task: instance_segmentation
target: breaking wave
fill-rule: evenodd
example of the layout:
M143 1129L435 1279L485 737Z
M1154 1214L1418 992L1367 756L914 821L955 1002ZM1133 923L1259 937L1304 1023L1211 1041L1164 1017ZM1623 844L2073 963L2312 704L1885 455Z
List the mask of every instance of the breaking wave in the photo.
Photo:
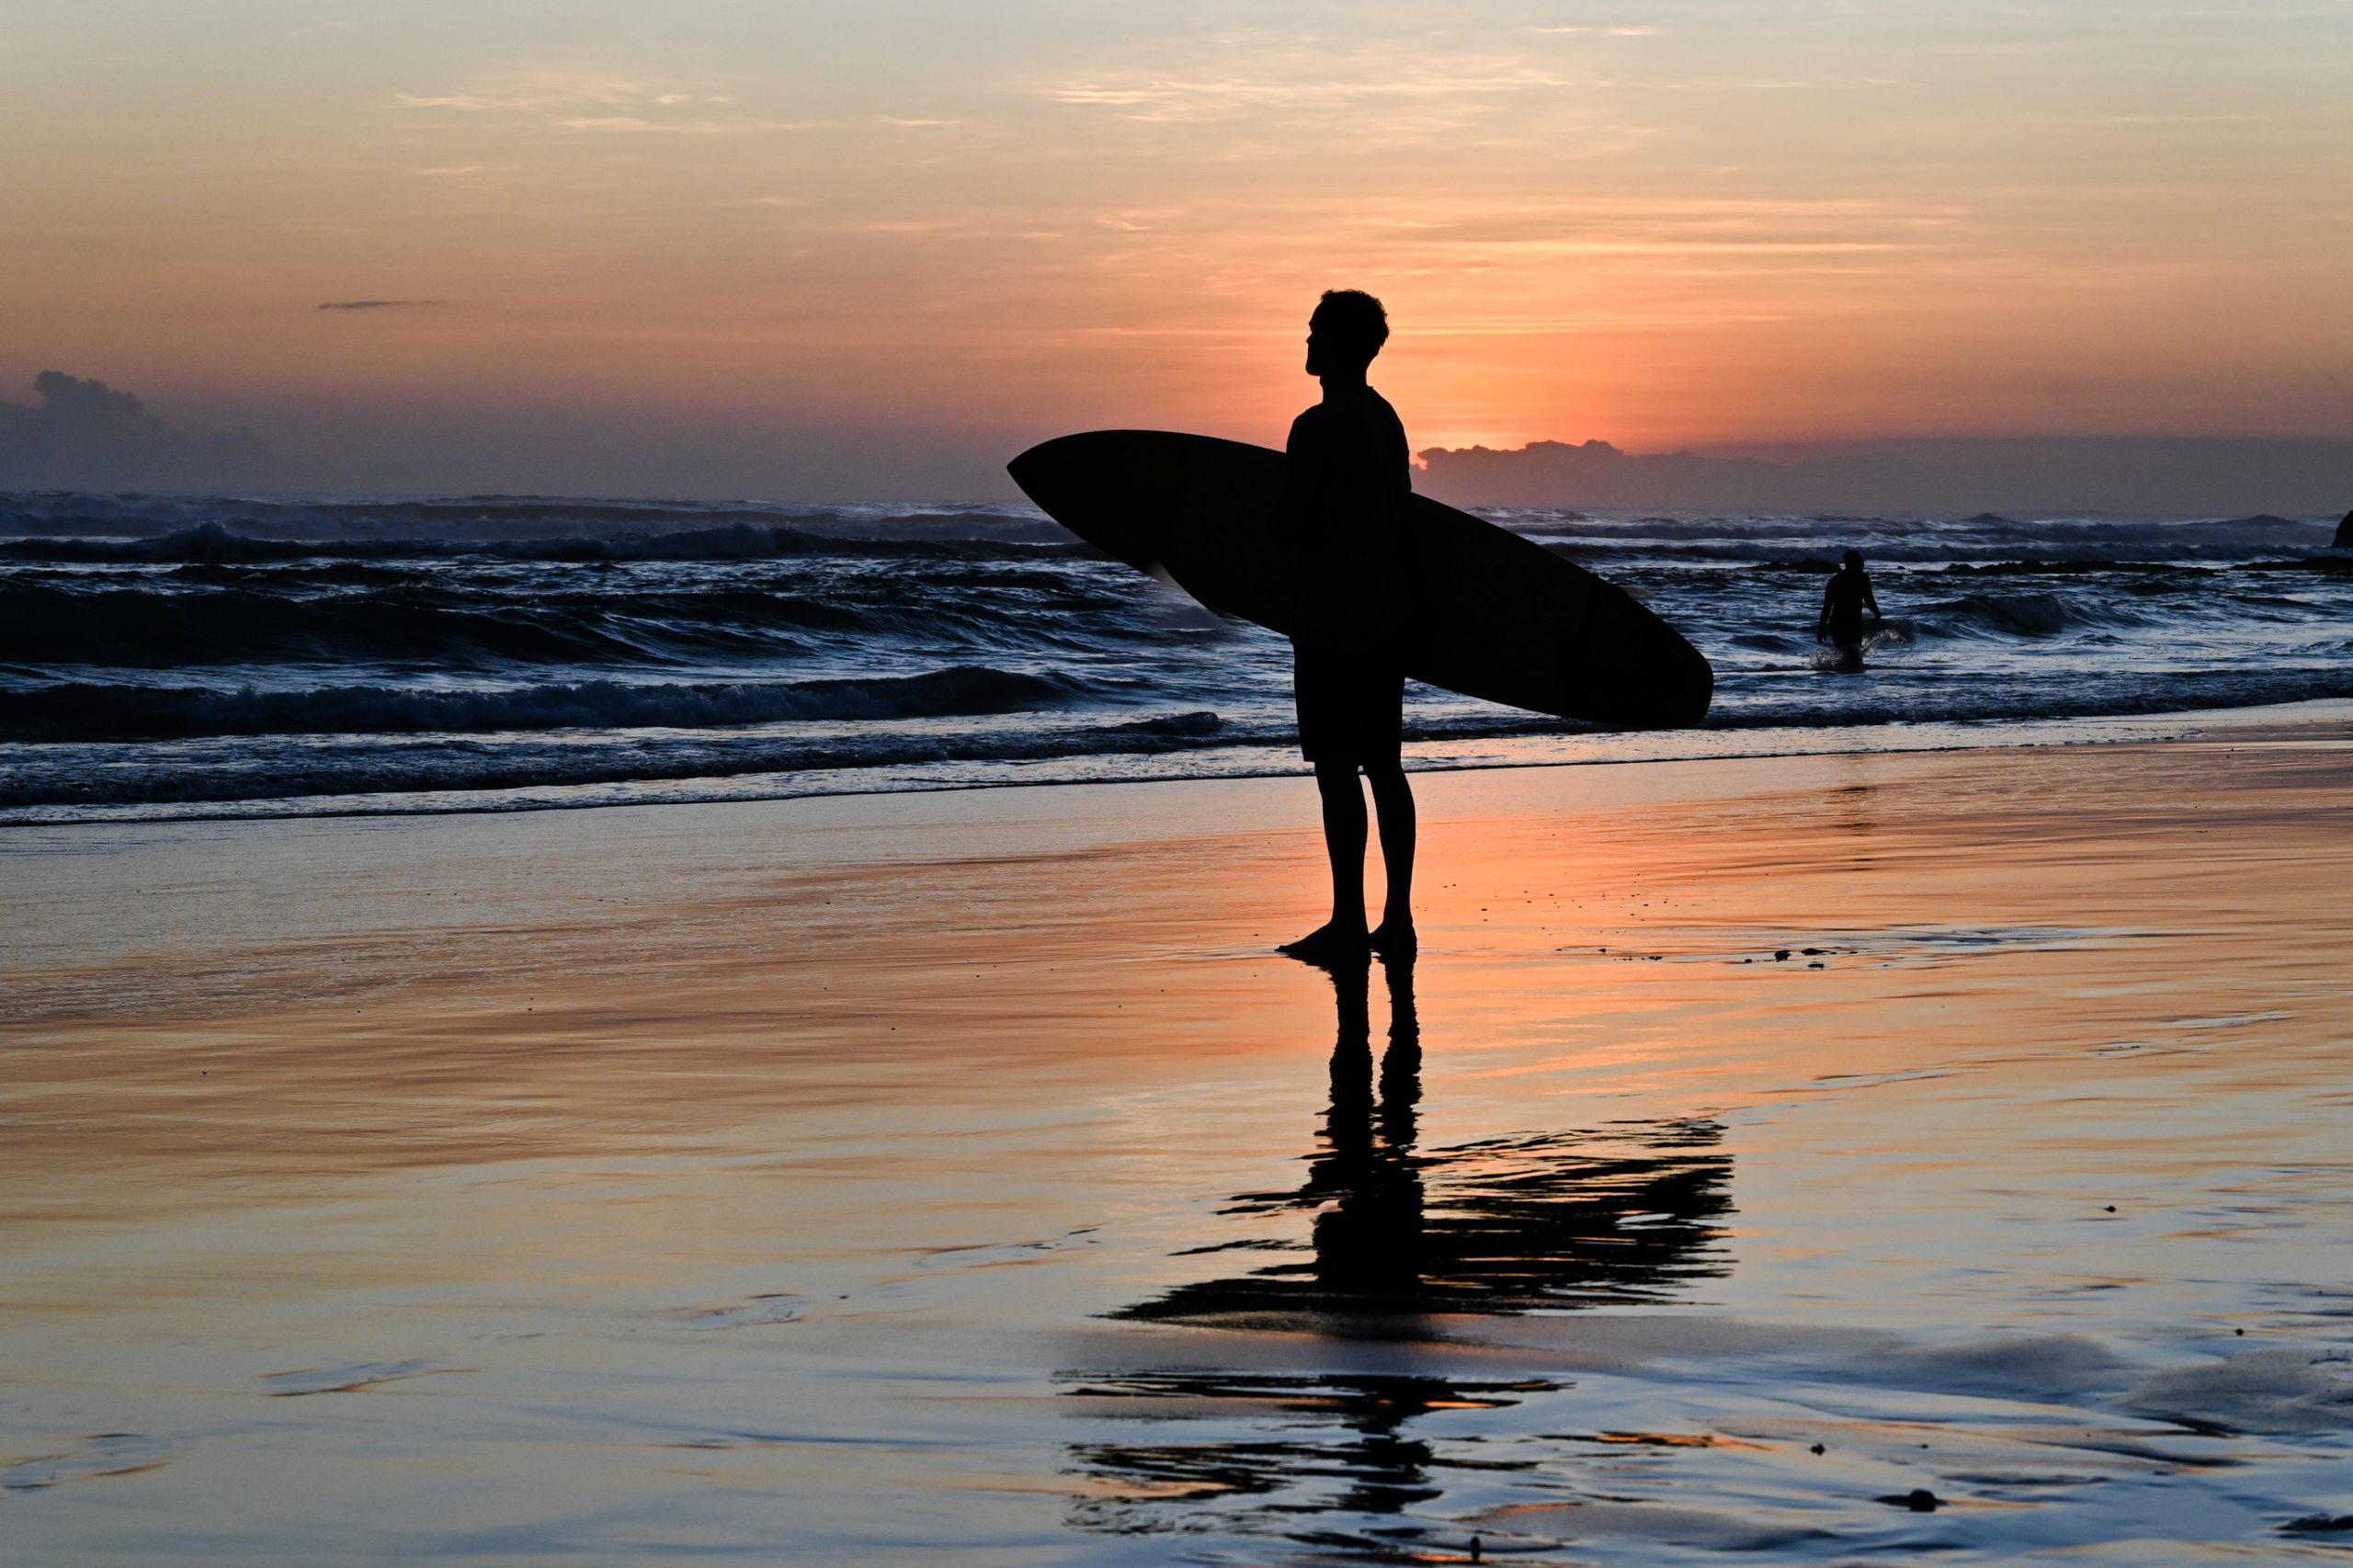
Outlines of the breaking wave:
M979 559L1092 552L1068 540L1017 537L1016 529L981 538L950 535L831 536L781 524L739 520L718 525L656 532L582 533L570 531L519 537L473 537L463 533L426 536L278 537L236 531L218 522L202 523L152 536L97 538L42 534L0 541L0 559L58 563L104 564L267 562L326 560L419 561L472 556L522 562L723 561L807 555L870 555L940 559Z
M790 721L863 721L1003 714L1060 708L1106 692L1073 677L959 666L914 676L798 681L655 684L597 680L545 684L508 689L454 690L367 685L294 690L63 684L0 693L0 738L21 740L105 739L285 734L462 733L748 726Z

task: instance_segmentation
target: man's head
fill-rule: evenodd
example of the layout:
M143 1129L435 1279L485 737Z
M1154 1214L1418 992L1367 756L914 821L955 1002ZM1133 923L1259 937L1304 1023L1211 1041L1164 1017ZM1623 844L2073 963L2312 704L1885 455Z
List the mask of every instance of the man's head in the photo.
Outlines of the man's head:
M1383 345L1389 333L1385 312L1379 300L1358 290L1326 290L1311 317L1306 370L1310 375L1361 374Z
M1859 550L1849 549L1844 552L1842 563L1845 569L1859 572L1864 569L1864 557Z

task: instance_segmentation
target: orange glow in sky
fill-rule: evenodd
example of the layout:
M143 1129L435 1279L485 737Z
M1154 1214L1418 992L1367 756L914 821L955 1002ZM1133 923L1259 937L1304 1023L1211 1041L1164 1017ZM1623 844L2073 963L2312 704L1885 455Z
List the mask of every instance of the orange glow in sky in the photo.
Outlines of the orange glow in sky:
M1298 371L1304 319L1321 288L1358 285L1386 299L1398 334L1376 374L1421 446L1603 437L1634 449L1904 435L2079 433L2353 435L2353 6L2279 0L2016 5L1472 0L1384 6L680 1L660 6L93 0L0 17L0 399L52 368L124 386L192 426L250 422L334 463L448 439L644 450L646 484L662 487L661 448L824 431L872 494L893 494L892 453L917 444L977 479L1024 441L1088 425L1170 426L1271 441L1313 391Z

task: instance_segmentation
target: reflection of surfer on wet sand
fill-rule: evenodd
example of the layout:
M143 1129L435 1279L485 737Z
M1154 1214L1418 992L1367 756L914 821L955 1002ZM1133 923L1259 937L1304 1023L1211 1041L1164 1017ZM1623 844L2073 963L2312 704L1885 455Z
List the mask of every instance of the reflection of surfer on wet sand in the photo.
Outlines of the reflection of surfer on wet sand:
M1885 619L1877 601L1859 550L1846 550L1841 565L1827 584L1816 630L1817 642L1826 637L1835 644L1837 655L1834 668L1842 671L1860 671L1864 642L1862 615L1867 607L1876 627L1884 625Z
M1358 956L1324 966L1333 984L1336 1025L1330 1063L1330 1101L1318 1125L1307 1178L1299 1187L1237 1194L1221 1211L1237 1217L1313 1214L1306 1243L1261 1236L1198 1251L1276 1256L1245 1275L1182 1284L1113 1314L1129 1319L1295 1326L1310 1318L1354 1320L1356 1332L1419 1333L1412 1320L1452 1313L1511 1314L1585 1303L1619 1305L1671 1299L1690 1280L1720 1274L1720 1221L1729 1210L1730 1158L1719 1148L1722 1129L1708 1121L1619 1122L1598 1131L1516 1133L1433 1149L1422 1146L1417 1127L1424 1056L1412 961L1385 960L1388 1044L1376 1065L1371 1047L1370 964Z
M1421 1288L1424 1189L1415 1155L1421 1059L1419 1028L1413 991L1413 960L1409 957L1384 963L1390 1003L1389 1045L1381 1062L1376 1098L1370 1040L1367 966L1361 962L1331 966L1338 1010L1338 1029L1330 1065L1332 1101L1324 1124L1324 1148L1299 1199L1324 1205L1313 1219L1314 1278L1326 1297L1412 1312Z

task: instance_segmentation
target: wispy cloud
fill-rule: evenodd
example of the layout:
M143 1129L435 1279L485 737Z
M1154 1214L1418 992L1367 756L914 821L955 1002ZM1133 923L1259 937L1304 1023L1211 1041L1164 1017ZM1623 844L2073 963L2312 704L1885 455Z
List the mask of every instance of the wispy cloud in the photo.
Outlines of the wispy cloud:
M394 92L394 102L403 109L506 119L541 118L564 130L676 130L694 132L733 127L733 117L713 117L711 110L730 108L737 102L733 94L666 76L641 75L581 65L544 65L487 74L457 90L428 93Z
M1127 78L1110 76L1057 84L1046 88L1043 95L1055 103L1118 108L1134 119L1157 119L1217 117L1255 108L1289 109L1341 108L1366 102L1505 95L1574 85L1567 80L1517 62L1498 62L1483 69L1392 75L1378 74L1318 79L1279 75L1253 76L1245 74Z
M553 121L557 128L571 132L618 134L697 135L726 134L743 128L741 123L709 119L690 120L659 120L635 116L563 117Z
M739 111L736 94L666 76L637 75L585 67L542 66L485 76L458 91L429 93L395 92L393 100L402 110L456 117L455 122L483 121L506 128L529 127L562 134L600 136L710 137L827 129L835 122L812 119L781 119ZM456 165L470 173L481 165Z
M1223 35L1183 58L1143 70L1122 64L1063 76L1031 89L1048 102L1114 111L1124 119L1151 122L1209 121L1237 118L1357 112L1385 128L1403 117L1447 105L1552 93L1579 85L1518 51L1460 49L1425 36L1344 40L1248 29Z
M405 108L453 110L477 114L544 112L589 107L671 106L703 101L706 97L673 81L651 81L597 70L550 66L531 68L486 77L468 91L435 94L394 93L395 100Z
M348 301L322 302L315 307L320 312L361 312L397 309L437 307L448 304L447 301L433 299L412 300L364 299Z
M2035 120L2036 124L2110 127L2243 125L2274 123L2279 117L2271 115L2237 113L2207 114L2160 113L2129 114L2119 113L2086 116L2047 117Z

